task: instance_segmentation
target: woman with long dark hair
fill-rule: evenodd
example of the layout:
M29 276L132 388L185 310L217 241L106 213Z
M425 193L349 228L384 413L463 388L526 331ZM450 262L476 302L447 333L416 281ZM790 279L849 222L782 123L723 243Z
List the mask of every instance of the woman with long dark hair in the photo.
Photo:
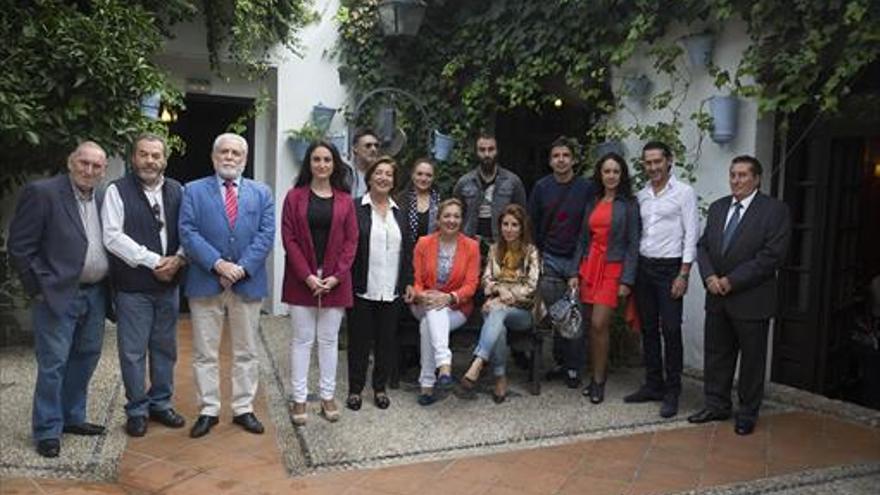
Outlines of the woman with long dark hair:
M330 422L338 421L340 414L334 399L339 327L345 310L353 305L351 271L358 240L358 228L353 204L346 181L346 166L334 145L324 140L310 144L296 184L287 194L282 211L282 237L286 255L282 300L290 305L293 335L290 352L293 405L292 419L297 426L306 423L307 378L312 347L317 339L320 376L319 384L322 415Z
M409 182L400 195L401 208L406 222L405 235L410 245L414 246L418 238L426 235L434 231L436 227L436 220L437 208L440 202L440 194L434 186L435 170L435 164L428 158L418 158L413 164Z
M632 193L632 187L627 165L622 157L615 153L608 153L599 159L594 169L593 180L600 189L595 200L586 209L579 242L579 253L581 260L579 270L580 298L584 305L584 321L589 321L589 348L591 360L591 380L583 392L595 405L603 402L608 360L610 324L619 299L629 297L635 282L641 229L638 204Z

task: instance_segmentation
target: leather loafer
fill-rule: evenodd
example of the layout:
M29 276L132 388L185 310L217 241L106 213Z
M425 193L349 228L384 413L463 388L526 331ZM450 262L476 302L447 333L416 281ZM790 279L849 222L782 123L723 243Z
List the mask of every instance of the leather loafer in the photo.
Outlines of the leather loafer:
M660 416L664 418L670 418L678 414L678 396L670 393L666 395L663 399L659 413Z
M690 416L687 419L689 423L698 424L714 421L724 421L730 418L730 413L717 412L710 409L704 409Z
M193 438L199 438L209 433L212 427L218 424L219 420L216 416L200 415L194 424L190 432L190 436Z
M737 418L735 421L734 432L738 435L744 436L753 433L756 425L755 421L749 419L745 419Z
M146 434L147 428L147 418L144 416L132 416L127 419L126 425L125 429L127 434L132 437L142 437Z
M60 452L60 440L52 438L54 439L46 439L38 441L36 448L38 454L44 457L53 458L58 456Z
M264 433L264 428L260 421L256 417L253 413L245 413L233 417L233 423L242 426L246 430L252 433L259 434Z
M626 403L641 403L664 400L664 392L650 388L647 386L642 386L636 391L624 397L623 400Z
M150 411L150 419L171 428L180 428L185 426L186 420L172 408L160 411Z
M91 436L102 435L105 431L105 427L87 422L73 425L65 425L63 428L63 433L86 436Z

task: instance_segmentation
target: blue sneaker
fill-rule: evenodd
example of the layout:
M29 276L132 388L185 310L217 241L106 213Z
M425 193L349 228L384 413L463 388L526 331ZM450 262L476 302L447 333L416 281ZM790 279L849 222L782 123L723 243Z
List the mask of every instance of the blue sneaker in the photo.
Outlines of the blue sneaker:
M417 401L420 406L428 406L436 402L436 399L432 393L432 395L424 394L419 394Z
M444 390L449 390L453 387L454 383L452 376L447 374L439 375L436 385L439 389Z

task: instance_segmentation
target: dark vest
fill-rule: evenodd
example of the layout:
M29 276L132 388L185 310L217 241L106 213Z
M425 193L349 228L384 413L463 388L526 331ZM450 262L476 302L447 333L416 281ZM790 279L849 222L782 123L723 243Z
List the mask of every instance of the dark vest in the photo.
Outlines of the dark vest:
M124 206L124 215L123 232L138 244L144 245L148 249L163 256L176 253L179 248L178 221L183 188L180 183L165 176L162 189L163 213L167 237L167 250L163 253L159 233L160 227L141 184L134 172L114 182ZM114 289L125 292L152 292L172 288L179 284L183 270L182 268L171 283L161 282L154 277L151 270L143 266L132 268L121 259L110 253L111 273Z

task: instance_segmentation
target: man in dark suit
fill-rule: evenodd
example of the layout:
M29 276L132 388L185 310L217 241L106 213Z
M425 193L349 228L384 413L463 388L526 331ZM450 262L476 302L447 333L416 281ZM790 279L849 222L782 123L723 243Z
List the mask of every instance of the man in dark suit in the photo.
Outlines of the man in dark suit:
M748 436L754 430L763 395L769 321L776 311L776 273L785 260L791 229L789 211L785 204L758 191L762 169L760 162L752 156L738 156L731 161L729 177L732 195L716 201L710 206L706 227L698 244L698 265L706 288L705 353L705 408L687 419L692 423L725 420L732 414L731 391L738 355L740 355L740 368L738 388L739 402L735 423L735 433Z
M106 173L107 161L105 151L94 142L87 141L80 144L68 157L69 173L31 182L22 191L9 230L8 250L11 262L33 304L33 325L38 370L33 403L33 436L39 455L55 458L60 453L60 434L97 435L104 433L104 427L86 422L86 395L89 382L100 356L106 311L108 260L103 247L99 213L102 197L96 188Z

